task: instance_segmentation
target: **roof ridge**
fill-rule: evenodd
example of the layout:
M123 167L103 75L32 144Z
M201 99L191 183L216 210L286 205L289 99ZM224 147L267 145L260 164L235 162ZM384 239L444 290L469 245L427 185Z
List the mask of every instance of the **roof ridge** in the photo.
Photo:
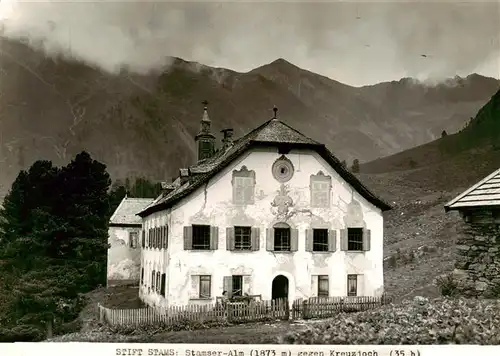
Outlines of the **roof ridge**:
M123 204L126 199L126 195L121 201L113 213L109 220L110 223L114 218L115 218L117 213Z
M296 133L314 142L319 145L323 145L324 147L324 144L322 144L315 140L307 136L302 133L285 122L278 119L276 120L278 121L282 124Z
M461 199L468 195L470 193L486 183L492 179L498 174L500 173L500 168L494 171L484 178L464 191L453 199L448 202L444 205L445 211L446 211L450 210L451 206L456 203Z

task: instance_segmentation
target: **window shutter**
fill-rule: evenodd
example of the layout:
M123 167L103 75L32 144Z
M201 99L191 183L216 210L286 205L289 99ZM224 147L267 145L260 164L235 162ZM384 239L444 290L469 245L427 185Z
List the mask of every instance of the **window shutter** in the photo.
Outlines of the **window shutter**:
M247 275L243 275L245 276L242 276L242 294L244 295L246 294L251 295L250 286L251 280L251 276Z
M142 248L145 248L145 230L142 230Z
M336 250L337 241L336 234L336 230L334 230L330 229L328 232L328 251L331 252L335 252Z
M348 236L347 229L341 229L340 231L341 249L343 251L347 251L348 249Z
M311 278L311 297L317 297L318 295L318 276L316 275L312 275Z
M305 231L306 237L306 241L305 239L306 244L305 247L305 251L310 252L314 251L313 250L313 229L306 229Z
M260 228L256 227L251 229L251 249L252 251L256 251L260 250Z
M184 250L191 250L192 248L192 226L184 226L183 232L184 236Z
M226 276L224 277L223 278L223 290L227 292L227 296L230 297L231 297L232 293L232 276Z
M160 294L164 296L166 296L166 275L164 272L161 276L161 283Z
M210 229L210 249L213 250L217 250L218 248L218 227L216 226L211 226Z
M298 251L298 229L290 229L291 236L290 247L290 251L294 252Z
M199 298L200 294L200 289L199 291L200 285L200 279L198 275L192 275L191 278L191 286L189 296L192 300L193 299Z
M226 249L229 251L233 251L235 248L235 242L234 231L234 227L227 227L226 230Z
M164 226L164 248L167 249L168 247L168 226Z
M272 228L267 228L266 231L266 250L269 251L274 251L274 229Z
M364 228L363 231L363 251L369 251L371 247L371 230Z

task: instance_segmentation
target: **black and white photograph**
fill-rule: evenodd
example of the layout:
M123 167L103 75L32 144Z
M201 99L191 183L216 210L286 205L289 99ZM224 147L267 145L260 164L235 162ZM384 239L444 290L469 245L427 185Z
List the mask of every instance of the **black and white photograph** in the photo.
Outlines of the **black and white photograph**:
M12 346L12 355L41 354L44 348L63 355L96 355L96 342L108 356L383 356L458 355L431 345L500 345L500 1L175 1L28 1L0 0L0 343L0 355ZM485 354L477 347L464 354Z

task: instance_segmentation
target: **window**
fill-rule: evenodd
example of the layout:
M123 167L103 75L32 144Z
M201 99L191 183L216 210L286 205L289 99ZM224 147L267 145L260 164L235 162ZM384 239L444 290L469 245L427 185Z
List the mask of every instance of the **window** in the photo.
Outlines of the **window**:
M192 250L210 250L210 225L192 225Z
M347 295L350 296L357 296L358 292L357 293L358 288L357 284L358 276L354 274L349 274L347 277Z
M234 246L235 250L251 250L251 227L247 227L237 226L234 229Z
M363 228L348 228L347 231L347 247L348 251L363 251Z
M137 248L138 233L136 232L129 232L129 247L132 248Z
M242 167L239 171L237 170L233 171L232 183L233 187L233 204L254 204L255 184L255 172L248 170L246 166L242 166Z
M142 248L145 248L146 244L145 234L145 230L142 230Z
M155 271L152 271L151 276L151 289L154 290L155 288Z
M218 227L214 226L206 225L193 225L189 226L184 226L184 250L200 250L198 251L214 250L218 249Z
M141 270L140 283L142 286L144 283L144 269L142 266Z
M321 171L317 174L311 176L310 181L311 206L318 208L325 208L330 206L331 177L326 175Z
M329 295L329 279L328 275L319 275L318 278L318 297L328 297Z
M161 280L161 276L160 272L157 272L156 275L156 292L158 292L159 293L161 289L161 284L160 286Z
M232 288L231 295L234 296L242 296L243 284L243 276L239 275L233 275L232 278Z
M328 229L313 229L313 251L318 252L325 252L329 250L328 235Z
M150 229L152 228L148 229L148 248L151 248L152 246L152 229Z
M211 276L209 275L202 275L200 276L199 277L199 298L210 298L211 296Z
M291 249L291 237L290 228L274 228L274 250L277 251L290 251Z

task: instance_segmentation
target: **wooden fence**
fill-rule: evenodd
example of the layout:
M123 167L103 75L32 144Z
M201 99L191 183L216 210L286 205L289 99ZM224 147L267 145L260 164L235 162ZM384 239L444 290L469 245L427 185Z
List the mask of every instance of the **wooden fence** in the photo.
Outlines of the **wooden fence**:
M202 305L173 306L166 309L154 308L128 309L110 309L98 304L100 320L114 326L128 326L151 325L157 324L170 325L190 320L203 322L210 321L220 321L224 320L235 323L263 321L272 319L279 320L321 318L332 317L341 312L352 312L372 309L390 302L389 298L384 297L346 297L312 298L304 300L296 300L292 303L291 308L287 300L279 300L255 302L249 304L243 303L229 303L224 307L219 304L200 306Z

